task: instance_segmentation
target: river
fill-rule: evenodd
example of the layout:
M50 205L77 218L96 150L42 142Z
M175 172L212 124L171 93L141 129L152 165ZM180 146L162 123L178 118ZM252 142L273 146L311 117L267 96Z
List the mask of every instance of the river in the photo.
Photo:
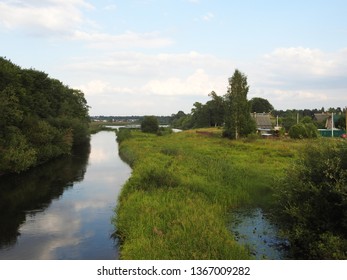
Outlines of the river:
M113 237L115 229L111 222L121 188L131 173L130 167L120 159L114 132L103 131L91 136L90 146L72 156L57 159L30 170L21 174L8 175L0 177L0 259L14 260L19 259L45 260L72 259L84 260L89 259L118 259L118 248L117 239Z

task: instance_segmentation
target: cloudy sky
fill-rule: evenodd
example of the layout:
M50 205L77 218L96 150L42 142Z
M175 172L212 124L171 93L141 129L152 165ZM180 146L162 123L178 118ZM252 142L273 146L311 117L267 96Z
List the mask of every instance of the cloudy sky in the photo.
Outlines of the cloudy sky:
M140 0L0 0L0 54L23 68L32 68L43 71L73 88L81 89L85 93L92 115L170 115L180 110L189 113L195 101L204 103L209 100L208 94L213 90L219 95L225 95L229 77L238 69L247 75L250 88L248 98L259 97L268 99L276 109L347 107L347 3L343 0Z

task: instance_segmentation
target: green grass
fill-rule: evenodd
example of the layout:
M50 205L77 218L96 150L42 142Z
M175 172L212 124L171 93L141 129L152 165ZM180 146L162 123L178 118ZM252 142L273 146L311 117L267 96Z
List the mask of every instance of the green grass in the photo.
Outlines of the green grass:
M191 131L161 136L132 131L130 137L120 143L120 153L123 159L127 160L133 168L132 176L123 188L114 220L121 240L121 259L251 259L248 250L234 242L234 237L227 228L228 216L230 209L249 206L254 207L272 207L272 188L279 178L283 177L287 167L297 157L298 149L303 145L303 141L273 140L231 141L220 137L221 130L209 128L208 133L202 134Z

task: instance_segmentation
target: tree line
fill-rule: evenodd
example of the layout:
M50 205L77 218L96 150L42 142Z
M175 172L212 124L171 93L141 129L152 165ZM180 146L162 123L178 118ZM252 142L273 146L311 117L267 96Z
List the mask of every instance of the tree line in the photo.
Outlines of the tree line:
M194 103L190 113L187 114L181 111L171 115L171 125L176 128L184 129L188 129L217 126L224 127L224 131L223 135L231 138L235 138L255 132L255 126L254 121L250 116L251 113L270 113L274 118L278 116L278 124L283 128L285 132L289 132L292 127L300 123L299 127L307 128L309 131L308 135L313 135L312 129L325 128L325 123L315 119L315 114L322 113L334 113L340 115L335 124L335 128L345 129L346 125L345 111L341 107L325 109L323 108L319 109L289 110L276 110L273 106L267 99L256 97L249 100L247 98L249 88L246 75L236 69L233 75L228 81L227 93L220 97L216 92L212 91L208 96L212 98L204 104L197 102ZM293 130L298 131L297 126Z
M83 92L68 87L58 80L49 77L46 73L32 69L23 69L5 58L0 57L0 174L23 171L58 156L71 153L73 148L88 142L89 138L89 123L88 106Z
M227 93L223 96L218 96L216 92L212 91L209 95L211 98L205 105L199 102L195 102L190 114L186 114L182 111L172 115L172 126L183 129L217 126L224 126L224 130L223 135L230 138L237 138L241 136L245 136L250 133L255 131L255 123L250 114L253 107L261 106L261 110L269 111L273 109L272 105L265 100L260 98L258 98L248 101L247 98L249 87L247 83L247 78L243 73L236 69L232 77L230 78Z

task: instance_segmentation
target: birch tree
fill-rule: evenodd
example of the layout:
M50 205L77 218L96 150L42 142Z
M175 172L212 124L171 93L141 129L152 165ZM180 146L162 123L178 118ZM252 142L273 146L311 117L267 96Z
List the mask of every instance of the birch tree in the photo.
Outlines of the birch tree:
M225 96L226 111L225 118L225 127L223 133L224 136L233 139L237 139L241 137L246 136L251 133L255 131L255 123L250 114L250 108L247 96L249 89L247 82L247 77L237 69L236 69L233 75L229 80L229 84L227 93Z

